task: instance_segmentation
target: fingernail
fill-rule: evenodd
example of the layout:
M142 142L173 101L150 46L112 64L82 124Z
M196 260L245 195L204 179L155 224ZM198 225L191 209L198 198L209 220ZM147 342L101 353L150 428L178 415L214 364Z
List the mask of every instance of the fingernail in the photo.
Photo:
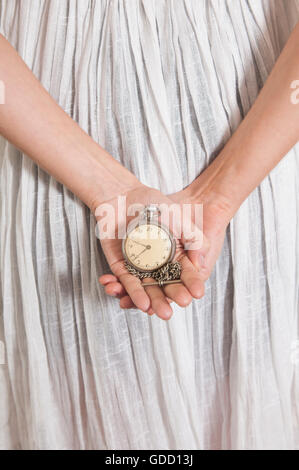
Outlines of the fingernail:
M201 254L199 256L199 263L200 267L203 267L204 265L205 260L205 256Z
M202 260L203 256L201 255L202 254L198 255L198 258L194 260L194 264L196 269L198 270L196 271L199 271L202 265Z
M198 272L200 268L200 264L198 260L195 260L194 263L196 269Z
M164 320L167 320L165 321L170 320L171 316L172 318L172 313L168 313L170 314L166 314Z

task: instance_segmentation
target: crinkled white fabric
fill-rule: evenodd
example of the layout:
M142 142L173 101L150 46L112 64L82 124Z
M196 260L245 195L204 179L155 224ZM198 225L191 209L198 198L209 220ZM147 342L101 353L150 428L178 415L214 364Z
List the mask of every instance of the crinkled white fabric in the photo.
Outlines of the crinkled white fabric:
M94 233L95 223L87 208L68 191L35 165L31 160L2 139L0 143L0 244L1 295L0 340L5 343L6 361L0 368L0 449L299 449L299 364L296 343L298 339L298 188L298 147L291 151L244 203L229 227L222 254L206 287L205 297L184 309L176 308L172 321L164 322L135 310L121 311L117 300L106 297L96 278L109 270ZM217 154L253 103L299 16L299 3L295 0L98 0L0 0L0 30L15 47L52 96L90 135L145 183L169 193L181 189L193 180Z

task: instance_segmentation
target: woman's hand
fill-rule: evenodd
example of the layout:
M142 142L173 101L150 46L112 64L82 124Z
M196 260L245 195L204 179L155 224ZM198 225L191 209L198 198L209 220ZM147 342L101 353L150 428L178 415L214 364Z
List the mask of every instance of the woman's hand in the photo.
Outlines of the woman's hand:
M216 262L222 250L223 244L225 238L226 230L230 221L237 210L224 196L211 190L208 184L206 184L209 179L209 172L206 170L195 180L196 184L193 183L183 190L170 196L173 201L180 204L190 204L194 207L195 204L202 204L202 216L203 231L206 242L207 250L201 260L200 273L201 280L205 281L210 277ZM205 188L201 190L197 188Z
M177 247L174 259L180 261L182 268L181 277L183 284L179 284L167 285L162 288L158 286L151 286L144 288L141 284L140 279L128 273L124 265L124 259L122 251L122 239L114 238L102 239L101 244L105 255L111 269L113 275L105 275L100 277L100 283L105 286L106 292L111 295L117 295L123 297L121 301L122 306L128 308L132 306L150 314L156 313L161 319L169 319L172 314L172 309L170 303L173 299L179 306L186 306L191 302L192 298L201 298L204 293L204 284L197 269L198 265L197 261L202 254L207 250L207 243L203 242L200 247L197 244L197 249L190 249L188 252L184 250L184 245L189 244L191 240L183 229L177 241ZM141 185L125 194L127 208L134 204L140 204L144 205L153 204L164 204L168 206L175 202L156 190ZM113 208L116 214L117 198L109 201ZM171 221L170 230L176 234L175 221ZM203 237L201 231L197 228L193 227L199 236L198 240ZM100 221L99 210L95 211L98 220ZM190 248L194 247L195 238L192 238L193 245ZM129 219L127 218L125 222L127 226ZM119 226L121 222L117 221L116 225Z
M203 231L209 242L210 247L205 256L204 264L201 268L200 275L201 279L207 279L210 274L222 248L226 228L234 214L249 195L297 142L299 137L299 108L297 99L298 91L295 79L299 74L298 44L299 38L299 24L297 24L277 62L257 99L236 131L219 154L199 177L186 189L169 197L176 202L190 201L203 203ZM121 297L120 305L125 308L135 307L115 277L103 276L100 281L105 287L107 293Z
M140 203L169 202L169 199L158 192L141 185L136 177L96 142L69 117L42 86L7 40L0 33L0 76L5 85L5 106L0 107L0 133L46 171L67 187L94 212L101 202L114 200L118 194L127 194L127 204ZM113 272L119 277L124 287L137 307L145 311L151 308L162 318L170 318L171 309L165 295L182 305L187 305L193 297L200 297L203 293L203 284L190 260L180 244L177 250L176 257L180 259L183 269L184 286L168 286L163 290L154 286L143 289L140 280L128 274L124 267L121 249L121 240L102 240L103 248ZM28 120L30 115L30 125L24 125Z
M227 226L232 215L230 207L226 205L223 199L210 197L207 192L200 194L198 190L195 191L194 185L191 185L183 190L170 196L171 201L181 206L184 204L191 204L194 208L196 204L203 204L203 220L204 244L201 250L190 250L188 254L191 261L199 270L198 277L202 282L208 279L212 271L218 257L221 251ZM114 275L102 275L99 280L104 287L107 294L113 296L120 298L120 306L123 308L136 308L136 305L123 284L120 283L116 272L114 270ZM180 305L184 304L175 294L178 290L178 285L166 288L164 290L167 297L164 301L174 300ZM203 183L206 178L205 172L197 179L197 183ZM191 302L191 293L189 289L189 297L185 290L186 301L185 305ZM146 311L150 314L154 313L152 306ZM200 296L193 295L196 299ZM182 286L179 291L182 292Z

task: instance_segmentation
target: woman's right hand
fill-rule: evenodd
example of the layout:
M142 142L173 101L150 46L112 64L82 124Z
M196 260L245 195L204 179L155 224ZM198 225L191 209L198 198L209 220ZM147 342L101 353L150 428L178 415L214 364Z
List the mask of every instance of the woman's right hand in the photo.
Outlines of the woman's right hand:
M185 222L177 239L177 247L174 260L178 260L181 264L182 268L181 276L182 284L165 285L162 289L158 286L151 286L144 288L141 283L141 280L128 272L124 265L124 257L122 251L122 240L116 237L107 239L101 239L101 244L113 275L121 282L123 291L127 293L135 306L139 309L150 314L154 313L161 318L165 320L169 319L172 314L172 309L170 305L170 301L174 301L179 305L184 307L190 304L192 298L201 298L204 294L204 284L198 272L198 264L196 267L194 261L201 256L208 248L204 240L200 247L199 240L202 236L202 233L198 227L194 227L192 243L184 230ZM159 191L140 184L140 185L122 195L126 197L126 208L132 205L139 204L143 205L154 204L173 205L173 201ZM114 213L117 214L117 207L118 199L116 198L107 202L114 208ZM100 277L100 283L105 286L107 279L113 279L108 274ZM178 234L175 221L171 221L170 229L174 234ZM101 221L99 205L95 212L97 220ZM114 235L121 222L117 220ZM126 226L130 219L126 215L125 222ZM188 248L194 248L187 251L183 248L188 244ZM197 241L194 238L194 232L198 235ZM111 283L109 283L109 289L111 289Z

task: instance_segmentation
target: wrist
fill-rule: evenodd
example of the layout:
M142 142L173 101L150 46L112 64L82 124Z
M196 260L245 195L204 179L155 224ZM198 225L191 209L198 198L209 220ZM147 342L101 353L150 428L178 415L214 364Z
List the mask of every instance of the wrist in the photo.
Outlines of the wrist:
M228 224L232 219L242 203L248 195L245 187L241 179L241 174L238 169L233 160L220 154L202 174L185 190L188 198L197 203L202 203L204 207L208 207L219 213Z
M90 194L89 201L87 204L93 214L96 215L96 210L101 204L105 204L113 201L119 196L125 196L129 193L136 190L143 188L144 185L133 175L123 174L123 178L118 179L117 177L111 184L109 189L104 192L102 191L102 187L95 185L94 191ZM133 178L129 177L132 175Z
M143 186L136 176L121 164L107 152L105 150L98 146L96 153L89 156L86 160L87 163L86 178L85 182L86 186L84 201L94 214L99 205L111 200L120 195L125 194L135 189Z
M223 226L227 226L237 211L239 207L230 197L223 193L217 188L212 187L208 187L203 191L199 191L194 197L197 203L203 204L203 215L206 212L213 213L216 218L221 221Z

